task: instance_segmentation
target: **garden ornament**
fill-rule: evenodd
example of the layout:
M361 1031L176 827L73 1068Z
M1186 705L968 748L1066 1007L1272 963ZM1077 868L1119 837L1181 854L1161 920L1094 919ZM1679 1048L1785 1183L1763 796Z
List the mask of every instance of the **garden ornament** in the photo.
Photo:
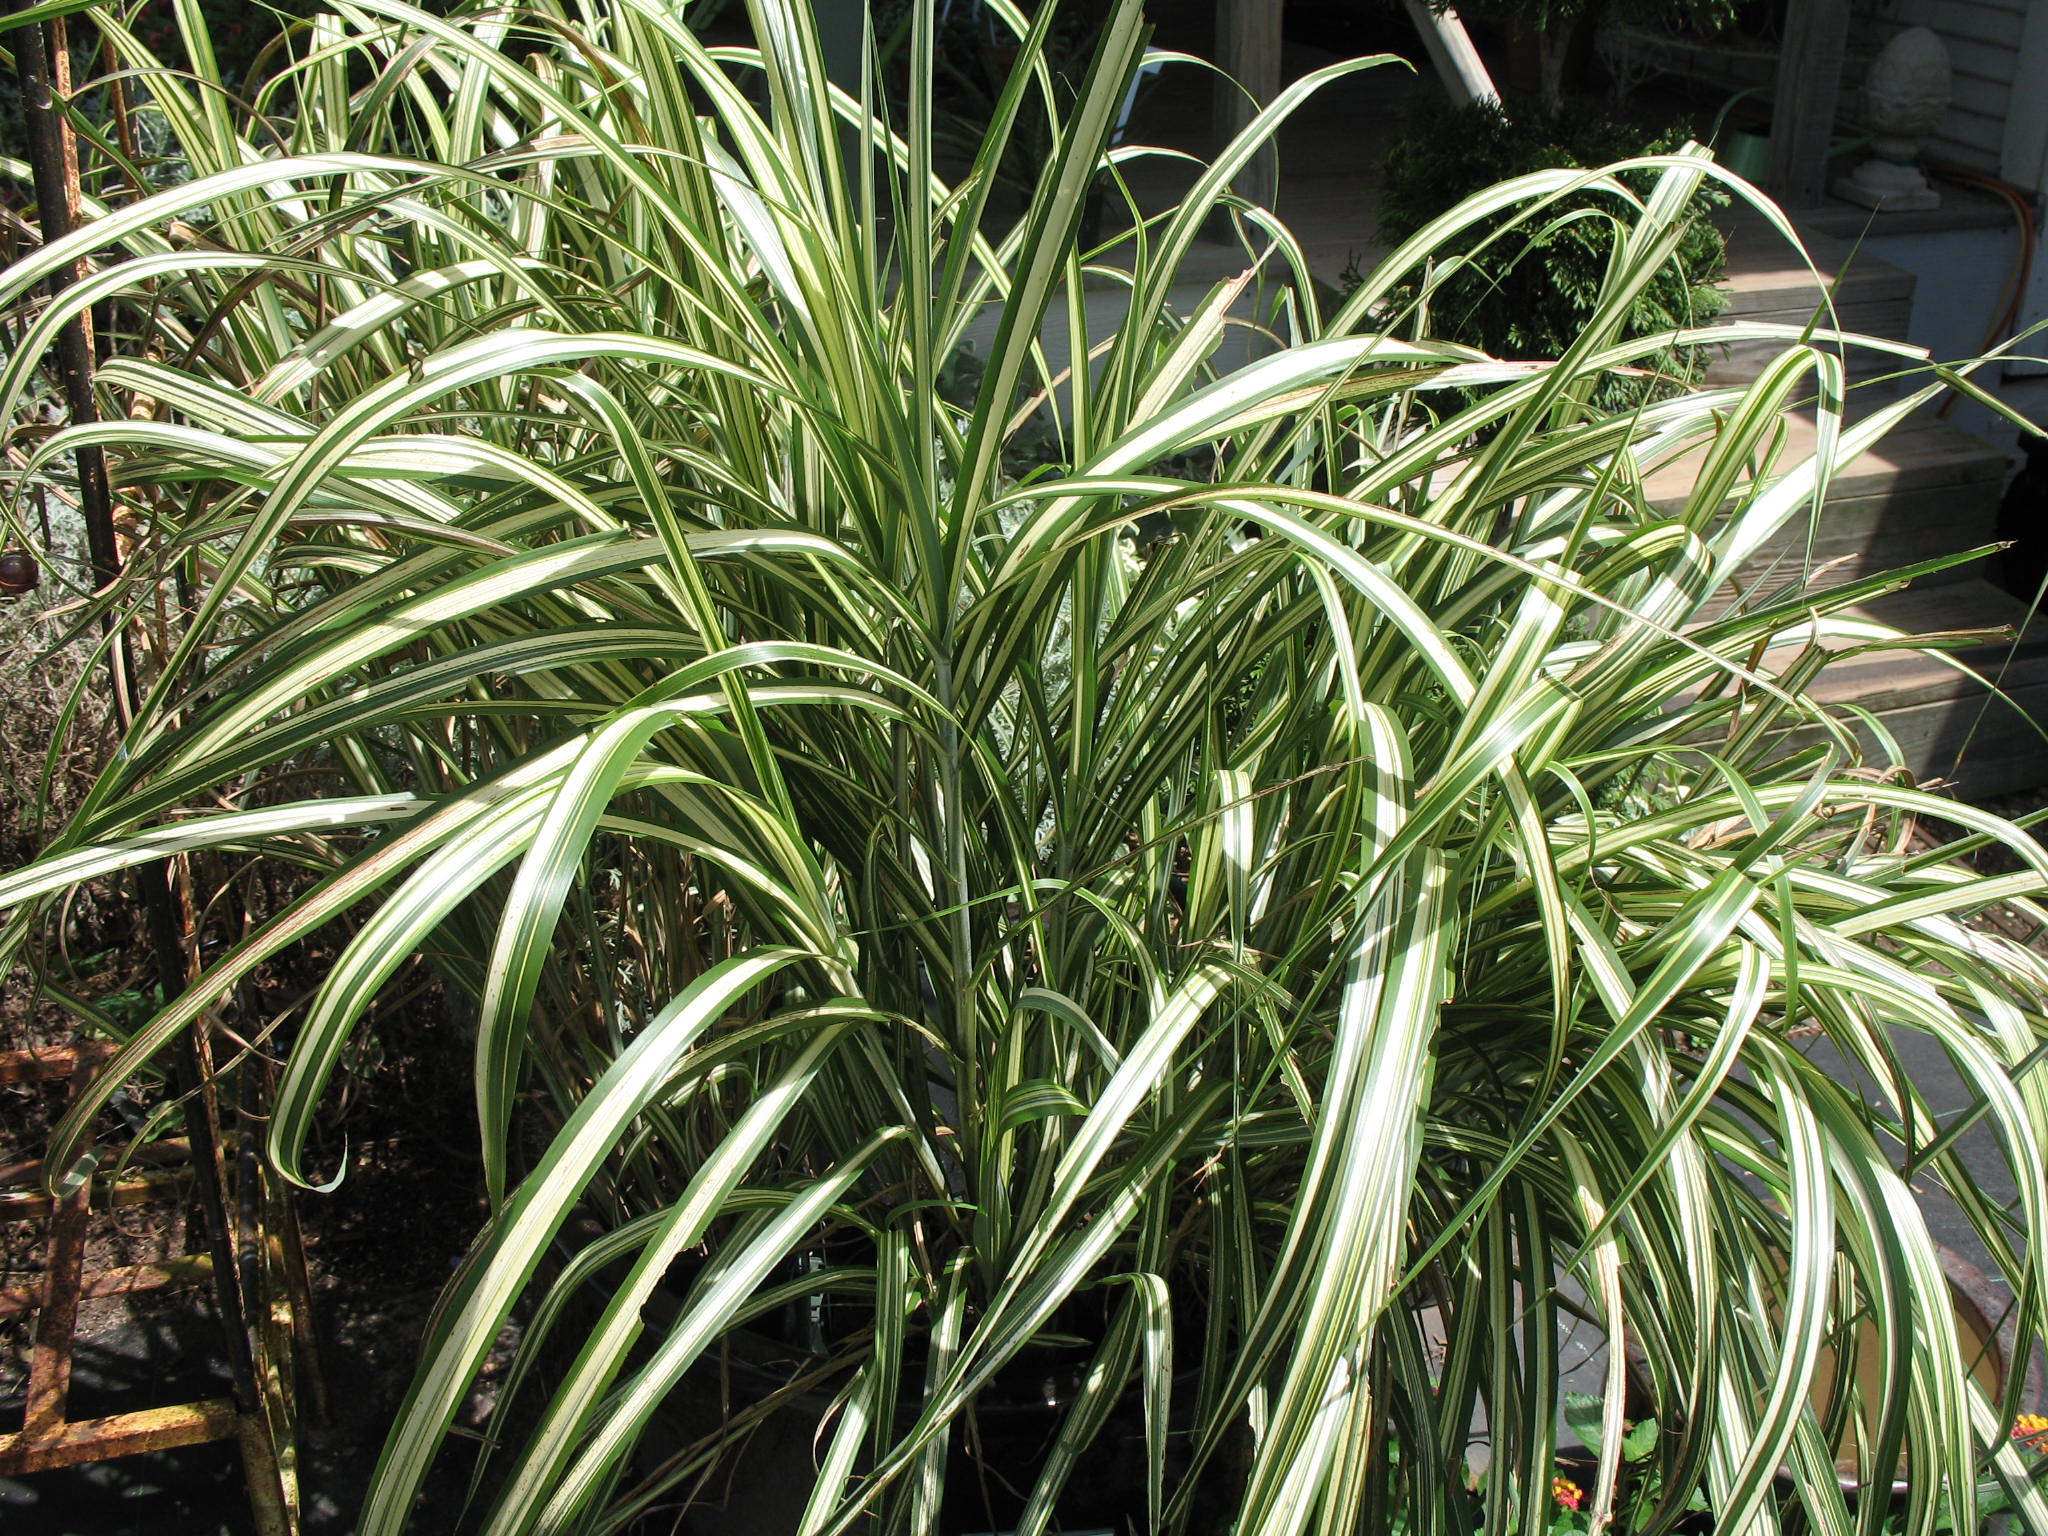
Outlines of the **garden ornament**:
M1832 186L1835 196L1883 212L1935 209L1942 201L1916 163L1920 141L1938 127L1951 100L1951 68L1947 50L1940 36L1927 27L1913 27L1896 36L1875 60L1863 84L1863 116L1872 133L1871 157Z

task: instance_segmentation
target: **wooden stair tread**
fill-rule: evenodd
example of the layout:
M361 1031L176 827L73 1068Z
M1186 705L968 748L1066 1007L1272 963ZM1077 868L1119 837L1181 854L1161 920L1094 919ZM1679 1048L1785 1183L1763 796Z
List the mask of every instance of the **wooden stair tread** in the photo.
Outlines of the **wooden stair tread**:
M1816 320L1852 334L1901 341L1909 336L1916 276L1848 242L1800 228L1803 253L1757 215L1726 210L1717 220L1727 241L1727 271L1721 287L1727 301L1719 323L1768 322L1800 328ZM1706 379L1715 384L1740 383L1756 378L1780 351L1781 342L1749 339L1708 351ZM1906 363L1876 348L1851 346L1844 359L1851 380L1864 384L1885 379ZM1876 385L1888 393L1893 385ZM1823 308L1832 301L1832 316Z
M1912 587L1871 600L1853 610L1859 615L1915 634L2000 627L2025 632L2029 639L2048 643L2048 618L2030 614L2028 604L1988 581L1982 580L1945 587Z
M1830 501L1932 487L1988 483L2001 486L2006 470L2006 456L1979 440L1933 418L1911 418L1831 477ZM1688 499L1706 450L1703 445L1664 465L1649 477L1645 488L1652 506L1674 512ZM1808 412L1792 412L1785 417L1786 431L1772 469L1788 470L1812 454L1817 438L1814 419Z
M1831 288L1837 308L1912 299L1915 275L1841 241L1809 237L1805 240L1812 267L1775 231L1763 225L1744 222L1728 231L1727 268L1723 283L1729 295L1728 317L1803 307L1810 312Z
M2006 690L2048 682L2048 617L2029 618L2026 605L1985 580L1972 580L1890 594L1846 611L1912 634L1956 633L2002 629L2012 631L2013 640L1990 639L1944 652L1987 678L2002 679ZM1817 701L1829 704L1853 703L1880 713L1983 692L1980 683L1936 656L1900 649L1860 652L1830 663L1808 690ZM1794 648L1787 647L1771 659L1789 662Z

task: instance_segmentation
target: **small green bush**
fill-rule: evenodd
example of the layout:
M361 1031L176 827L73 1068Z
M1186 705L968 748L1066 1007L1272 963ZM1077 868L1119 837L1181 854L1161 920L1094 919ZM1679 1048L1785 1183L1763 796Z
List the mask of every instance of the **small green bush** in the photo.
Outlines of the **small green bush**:
M1470 265L1443 276L1429 293L1428 333L1513 359L1556 359L1580 336L1597 308L1612 258L1620 208L1613 193L1590 188L1544 209L1497 237ZM1573 112L1550 116L1519 102L1511 113L1489 102L1462 108L1434 99L1420 104L1384 158L1380 238L1396 246L1469 196L1499 182L1546 169L1602 167L1639 156L1675 152L1689 137L1681 128L1652 129ZM1621 337L1632 339L1710 320L1726 303L1717 285L1725 264L1725 240L1706 215L1727 197L1709 182L1695 200L1696 213L1671 260L1647 283L1628 311ZM1694 381L1704 369L1703 348L1683 348L1662 353L1653 364L1678 381ZM1600 405L1623 409L1647 394L1640 380L1611 379L1601 386ZM1655 172L1622 173L1632 192L1646 195ZM1412 285L1394 296L1389 318L1412 306L1419 293ZM1672 392L1669 385L1649 389L1651 398Z

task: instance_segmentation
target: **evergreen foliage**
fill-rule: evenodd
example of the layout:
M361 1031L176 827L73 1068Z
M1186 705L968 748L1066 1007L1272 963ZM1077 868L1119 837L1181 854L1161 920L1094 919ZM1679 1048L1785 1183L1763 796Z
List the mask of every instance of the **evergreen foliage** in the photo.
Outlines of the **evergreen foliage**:
M1587 185L1545 210L1541 218L1504 226L1489 244L1440 277L1430 296L1429 332L1508 359L1556 359L1584 332L1609 280L1619 238L1635 222L1624 200L1589 176ZM1390 147L1384 162L1379 234L1390 243L1401 243L1470 196L1496 183L1541 170L1591 168L1680 150L1689 136L1679 129L1648 130L1581 111L1547 117L1532 103L1517 103L1512 114L1491 102L1460 108L1432 96L1418 104L1405 131ZM1656 269L1628 307L1622 334L1633 339L1704 324L1725 306L1717 284L1724 267L1725 241L1707 214L1728 202L1725 192L1710 182L1700 188L1671 258ZM1703 347L1668 347L1644 362L1678 381L1695 381L1705 366ZM1641 381L1614 378L1603 386L1600 403L1619 409L1646 395ZM1647 194L1659 171L1646 168L1622 172L1614 179L1638 197ZM1393 314L1415 301L1417 289L1402 288ZM1647 391L1650 398L1672 393L1668 384ZM1468 255L1446 243L1440 256Z

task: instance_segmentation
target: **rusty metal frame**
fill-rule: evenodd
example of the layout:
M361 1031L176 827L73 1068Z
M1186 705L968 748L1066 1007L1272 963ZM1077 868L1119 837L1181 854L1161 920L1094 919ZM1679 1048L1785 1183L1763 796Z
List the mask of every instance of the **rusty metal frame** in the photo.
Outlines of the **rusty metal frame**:
M255 1171L263 1190L254 1217L254 1240L265 1259L258 1285L266 1297L257 1352L263 1363L256 1412L244 1414L232 1398L208 1399L77 1420L67 1417L78 1307L82 1300L217 1281L211 1253L88 1272L84 1263L91 1211L180 1197L191 1192L194 1169L161 1169L133 1178L89 1178L56 1197L37 1190L0 1190L0 1220L48 1219L43 1281L0 1289L0 1317L36 1312L26 1407L20 1431L0 1434L0 1475L30 1473L148 1452L233 1439L240 1446L253 1516L261 1536L292 1536L298 1529L298 1492L292 1440L298 1367L311 1346L303 1300L307 1293L289 1202ZM0 1083L71 1078L73 1095L81 1092L111 1048L87 1044L55 1051L0 1053ZM37 1164L12 1173L42 1172Z
M171 1078L185 1101L189 1145L185 1184L156 1172L105 1184L89 1178L54 1198L31 1188L28 1200L0 1208L0 1219L46 1216L49 1222L44 1282L0 1293L6 1311L38 1313L23 1430L0 1438L0 1473L58 1466L234 1436L240 1443L252 1511L262 1536L291 1536L297 1529L297 1492L292 1437L297 1375L307 1368L318 1406L322 1397L312 1360L307 1287L290 1198L273 1187L258 1159L245 1156L233 1174L224 1155L208 1025L196 1019L173 1051ZM211 1280L235 1397L86 1421L66 1420L77 1306L87 1295L158 1287L191 1276ZM69 58L61 13L16 29L15 47L40 238L47 245L79 224L84 204L71 112ZM111 1204L134 1203L184 1188L196 1197L205 1217L209 1250L206 1265L136 1266L88 1278L84 1273L86 1232L97 1183ZM133 870L164 1004L183 992L190 959L166 861ZM114 531L112 489L102 448L88 444L73 451L95 589L104 590L122 574L122 554ZM74 426L99 420L93 381L97 347L89 312L62 325L54 349L55 373ZM106 1045L85 1044L42 1053L17 1053L5 1069L33 1079L71 1076L74 1095L111 1050ZM140 699L127 630L109 613L100 620L116 716L124 730L133 722ZM53 298L88 271L84 258L49 278ZM259 1261L237 1268L235 1239ZM30 0L0 0L9 13L30 8ZM229 1211L238 1207L244 1232L231 1233ZM231 1185L239 1182L242 1199L230 1206Z

